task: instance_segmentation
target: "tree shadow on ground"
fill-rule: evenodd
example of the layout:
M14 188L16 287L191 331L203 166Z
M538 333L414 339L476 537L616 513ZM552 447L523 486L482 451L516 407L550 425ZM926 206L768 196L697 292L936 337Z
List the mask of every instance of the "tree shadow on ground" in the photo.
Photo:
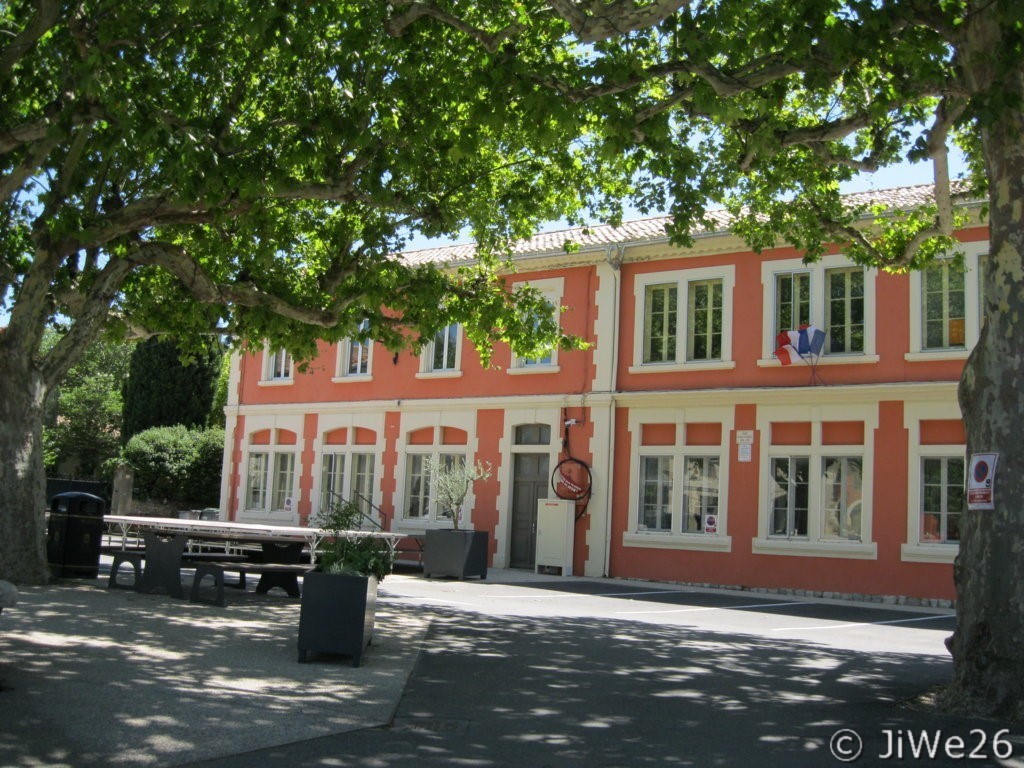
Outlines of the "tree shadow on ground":
M17 609L3 612L0 630L0 766L157 766L174 765L388 722L396 699L395 680L403 681L415 658L416 639L426 630L426 618L383 610L378 613L379 637L360 668L353 669L348 658L327 658L314 665L297 663L298 600L231 590L226 608L129 591L104 589L105 580L61 583L23 590Z
M952 664L946 658L905 654L871 654L839 650L800 641L784 641L619 620L482 615L464 611L439 610L392 725L212 764L220 768L251 764L383 768L390 766L607 766L821 766L839 763L830 752L830 739L840 729L854 729L862 739L861 765L883 764L890 732L926 729L963 737L971 749L980 741L971 729L983 729L989 740L1007 724L923 713L903 705L908 699L948 681ZM936 756L928 765L962 765L964 760ZM1024 744L1015 736L1014 753L1024 755Z

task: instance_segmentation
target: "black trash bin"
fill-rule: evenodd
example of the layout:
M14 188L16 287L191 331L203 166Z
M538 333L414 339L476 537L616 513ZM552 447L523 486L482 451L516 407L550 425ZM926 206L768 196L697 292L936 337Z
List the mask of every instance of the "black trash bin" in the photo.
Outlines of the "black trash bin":
M82 492L68 492L54 495L50 501L50 514L47 533L47 557L53 577L97 578L103 527L103 517L106 511L106 502L100 497Z

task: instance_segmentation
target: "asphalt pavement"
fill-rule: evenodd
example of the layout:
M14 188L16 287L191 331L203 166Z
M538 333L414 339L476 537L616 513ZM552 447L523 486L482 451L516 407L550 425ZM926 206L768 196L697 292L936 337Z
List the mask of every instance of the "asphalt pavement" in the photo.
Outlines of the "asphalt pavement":
M563 578L492 569L486 581L427 580L418 575L393 575L382 584L375 641L355 670L344 657L296 663L297 602L284 597L234 593L227 608L103 588L102 579L23 589L18 606L0 615L0 766L92 768L100 765L221 768L447 766L817 766L838 765L857 753L857 765L1024 765L1024 725L939 715L920 699L949 680L952 665L943 643L954 627L951 612L689 588L619 580Z

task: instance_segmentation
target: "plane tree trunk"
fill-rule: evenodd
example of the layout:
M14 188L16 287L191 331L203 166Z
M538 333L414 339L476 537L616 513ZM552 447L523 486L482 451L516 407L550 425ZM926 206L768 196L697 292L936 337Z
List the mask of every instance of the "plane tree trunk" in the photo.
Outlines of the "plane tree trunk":
M42 376L32 365L31 356L0 343L0 441L0 487L3 491L0 508L0 578L19 584L45 584L49 576L45 548L45 472L42 447L43 408L46 392Z
M997 13L987 12L973 16L962 52L964 75L974 99L982 106L981 131L989 182L990 208L990 255L982 270L984 322L979 342L968 360L960 386L959 398L966 429L968 454L992 452L999 454L994 486L995 510L965 512L954 576L957 589L957 627L949 644L954 660L954 681L944 695L949 709L1014 719L1024 717L1024 536L1024 411L1021 393L1024 364L1024 274L1024 145L1019 134L1024 123L1024 65L1019 57L1001 56L1014 45L1004 37L1013 30L999 25Z

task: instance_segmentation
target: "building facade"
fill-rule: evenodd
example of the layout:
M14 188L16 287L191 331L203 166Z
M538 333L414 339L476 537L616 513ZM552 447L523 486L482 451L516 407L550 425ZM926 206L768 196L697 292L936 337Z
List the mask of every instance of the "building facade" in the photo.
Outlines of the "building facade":
M754 253L725 229L699 234L692 248L672 247L664 236L664 219L651 219L622 225L540 235L517 248L511 283L529 282L559 308L561 327L591 343L585 351L554 350L541 359L519 359L507 348L495 349L488 369L454 325L417 352L392 353L360 338L321 347L318 358L301 373L281 349L234 357L228 412L221 508L232 520L306 525L333 498L356 499L387 530L415 533L450 525L430 498L429 462L476 459L492 466L491 478L475 483L465 506L464 526L489 531L493 567L535 567L538 500L555 497L552 481L567 473L558 464L570 455L589 467L590 495L573 514L572 573L724 586L944 601L953 599L952 562L957 552L965 479L965 437L957 400L957 382L981 324L979 275L987 252L988 228L981 223L958 231L964 259L939 259L923 273L894 274L855 265L837 248L812 265L789 246ZM785 365L776 354L778 333L804 326L826 331L821 355ZM471 246L406 253L411 261L460 262L472 257ZM896 208L923 204L927 189L905 188L876 194ZM578 464L574 470L563 488L587 485ZM569 237L581 247L567 254L561 245Z

